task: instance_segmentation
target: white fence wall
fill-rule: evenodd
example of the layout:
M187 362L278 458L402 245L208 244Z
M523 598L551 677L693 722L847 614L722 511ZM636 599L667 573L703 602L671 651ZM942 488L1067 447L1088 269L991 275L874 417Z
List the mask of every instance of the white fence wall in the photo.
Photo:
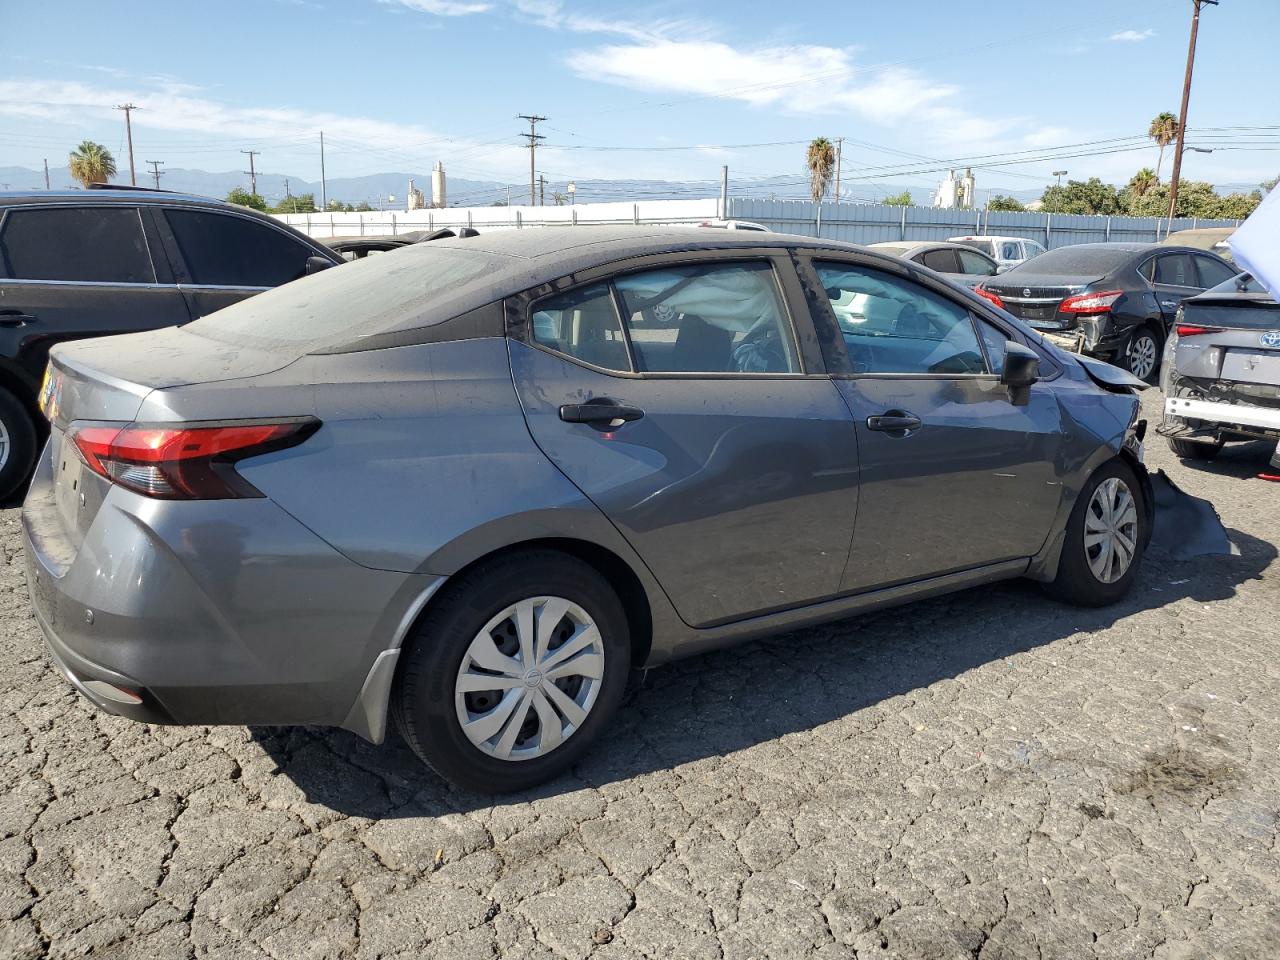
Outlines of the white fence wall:
M758 222L776 231L864 244L905 240L943 240L951 236L975 234L1019 236L1034 239L1051 248L1078 243L1112 241L1150 242L1163 238L1168 232L1198 227L1237 226L1240 221L1176 218L1168 230L1164 219L1112 216L1089 216L1024 212L1004 212L893 206L747 198L729 198L727 217ZM658 200L553 206L472 207L355 213L284 214L277 217L316 238L387 235L444 227L470 226L482 231L568 224L694 224L717 217L717 198L687 200Z
M339 236L368 236L391 235L417 230L469 226L481 231L552 225L587 224L694 224L717 217L718 200L710 198L693 200L661 200L583 204L562 206L454 207L410 211L381 211L354 213L283 214L276 217L314 237L321 239Z

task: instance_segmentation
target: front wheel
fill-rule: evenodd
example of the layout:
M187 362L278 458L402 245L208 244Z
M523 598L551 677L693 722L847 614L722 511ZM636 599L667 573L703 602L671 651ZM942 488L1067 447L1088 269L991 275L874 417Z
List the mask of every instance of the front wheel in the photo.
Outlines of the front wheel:
M1136 329L1131 336L1125 349L1125 365L1130 373L1147 383L1155 383L1159 367L1160 347L1159 339L1150 327L1143 326Z
M508 555L463 575L424 619L407 650L392 698L393 714L402 735L419 758L453 783L484 792L504 792L529 788L562 773L585 752L620 704L630 670L630 642L627 621L614 591L599 573L575 557L536 549Z
M1077 606L1098 607L1117 602L1130 591L1150 535L1149 521L1141 487L1132 469L1117 458L1100 467L1084 486L1067 522L1057 576L1045 589L1056 598Z

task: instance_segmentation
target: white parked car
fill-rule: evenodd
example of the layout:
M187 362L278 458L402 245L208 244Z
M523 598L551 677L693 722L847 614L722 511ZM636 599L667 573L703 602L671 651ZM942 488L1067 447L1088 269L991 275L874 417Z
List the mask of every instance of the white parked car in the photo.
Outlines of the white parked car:
M772 232L770 228L758 223L741 220L712 219L700 222L697 226L733 230Z
M994 259L1000 267L1006 270L1047 251L1044 246L1032 240L1018 237L1000 236L960 236L949 238L950 242L965 244L986 254Z

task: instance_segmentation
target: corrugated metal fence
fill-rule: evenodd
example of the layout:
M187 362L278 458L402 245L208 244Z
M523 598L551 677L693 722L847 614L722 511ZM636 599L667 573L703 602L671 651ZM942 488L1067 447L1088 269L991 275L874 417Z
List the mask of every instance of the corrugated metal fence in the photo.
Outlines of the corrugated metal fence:
M729 198L728 217L761 223L772 230L864 244L906 240L941 240L960 235L1006 235L1034 239L1049 248L1079 243L1113 241L1153 242L1167 236L1166 220L1153 218L1070 215L1027 212L1008 212L855 204L785 200ZM1201 227L1236 227L1240 221L1182 218L1173 220L1171 231Z

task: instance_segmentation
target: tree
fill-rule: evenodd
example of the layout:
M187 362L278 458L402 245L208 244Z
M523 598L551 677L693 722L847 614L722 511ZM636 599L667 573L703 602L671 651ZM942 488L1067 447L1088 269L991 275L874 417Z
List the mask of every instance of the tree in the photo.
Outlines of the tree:
M236 187L231 190L226 198L228 202L257 210L265 213L269 207L261 195L254 194L240 187Z
M1158 184L1159 180L1157 173L1150 168L1143 167L1129 180L1128 189L1135 197L1141 197Z
M1279 175L1268 180L1263 181L1260 185L1262 192L1265 194L1276 188L1277 184L1280 184L1280 175Z
M1262 200L1262 192L1256 190L1248 194L1234 193L1224 197L1215 192L1212 185L1204 181L1180 180L1175 217L1209 219L1245 219ZM1132 215L1162 217L1167 216L1169 205L1169 185L1161 184L1152 188L1140 197L1131 197L1126 212Z
M87 188L94 183L106 183L117 171L115 161L111 153L103 145L85 139L76 149L69 154L68 161L71 175Z
M561 193L557 191L558 192L553 192L553 204L556 206L561 206L566 204L568 198L567 195Z
M829 140L824 137L817 137L808 145L806 163L810 176L811 195L814 202L820 202L827 193L833 177L835 162L835 149Z
M902 193L884 198L881 202L885 205L896 206L913 206L913 200L910 192L904 190Z
M1052 213L1113 215L1123 212L1120 196L1115 187L1104 183L1097 176L1085 181L1069 180L1065 186L1051 186L1046 189L1041 199L1041 211Z
M357 212L369 212L373 209L367 201L362 201L356 205L355 210Z
M285 198L270 212L279 214L290 213L316 213L317 209L313 193L299 195L295 195Z
M1173 114L1168 111L1159 113L1152 121L1149 127L1148 136L1158 144L1159 148L1158 162L1155 171L1157 182L1162 164L1164 149L1177 138L1179 131L1179 119Z
M1027 209L1019 200L1007 195L996 195L989 199L987 205L987 210L998 212L1022 212Z

